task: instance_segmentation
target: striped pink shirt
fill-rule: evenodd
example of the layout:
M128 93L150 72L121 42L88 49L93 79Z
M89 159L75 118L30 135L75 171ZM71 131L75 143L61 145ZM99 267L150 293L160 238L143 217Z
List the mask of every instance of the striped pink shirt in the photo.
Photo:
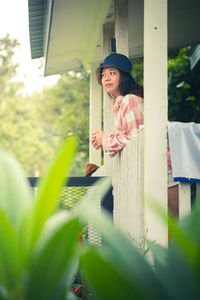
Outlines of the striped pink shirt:
M114 157L118 151L125 147L132 137L136 136L138 132L139 126L144 124L143 109L143 104L144 100L140 97L133 94L129 94L125 96L118 96L115 101L113 109L115 117L115 132L112 134L104 133L102 141L102 146L104 151L108 153L110 157Z

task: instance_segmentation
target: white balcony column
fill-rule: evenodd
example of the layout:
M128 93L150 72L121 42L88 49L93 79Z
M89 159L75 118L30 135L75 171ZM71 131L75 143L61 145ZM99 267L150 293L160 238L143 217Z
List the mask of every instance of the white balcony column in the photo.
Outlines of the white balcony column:
M144 0L144 100L144 131L144 190L145 212L145 234L147 234L147 238L167 247L168 241L168 229L160 219L160 216L152 210L151 200L160 206L167 217L167 114L168 108L167 85L167 4L167 0Z
M116 52L129 56L129 51L128 34L129 36L128 27L128 0L115 0L115 28L116 48Z
M96 76L96 69L98 65L98 64L94 62L94 63L91 64L90 86L90 116L89 121L90 119L89 130L89 161L99 166L101 165L101 152L100 150L96 150L91 144L91 133L97 130L100 130L102 126L102 89L100 85L98 84Z
M114 130L115 126L114 121L113 104L113 100L109 98L109 97L105 91L104 90L103 97L103 110L104 130L105 132L112 133ZM112 23L105 23L103 27L103 38L104 58L110 54L111 52L111 38L114 37L114 24ZM104 153L104 159L105 175L107 175L108 176L112 174L112 167L113 163L112 158L110 158L108 154Z

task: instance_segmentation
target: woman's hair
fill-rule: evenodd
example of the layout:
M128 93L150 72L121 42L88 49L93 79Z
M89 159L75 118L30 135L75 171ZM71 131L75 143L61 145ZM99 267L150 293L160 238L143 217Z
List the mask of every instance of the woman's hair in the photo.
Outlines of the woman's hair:
M118 69L120 73L119 91L122 96L124 96L128 94L134 94L140 97L143 97L143 87L135 81L131 74L127 72L122 71Z

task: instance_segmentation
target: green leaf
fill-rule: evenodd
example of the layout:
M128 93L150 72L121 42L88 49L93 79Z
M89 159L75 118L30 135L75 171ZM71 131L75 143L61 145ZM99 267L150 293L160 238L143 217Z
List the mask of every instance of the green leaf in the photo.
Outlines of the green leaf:
M189 96L187 99L187 100L194 101L196 100L196 97L194 96Z
M167 297L167 299L171 299L173 300L180 299L184 300L189 299L198 299L197 293L197 289L195 285L195 280L194 273L191 266L185 258L177 244L172 244L169 249L166 250L167 254L167 258L165 263L164 263L156 258L155 271L156 275L159 281L163 287L163 292ZM160 294L160 299L162 298L162 294ZM155 255L156 257L156 252Z
M149 249L153 255L155 267L155 269L157 265L161 265L166 266L168 257L168 248L165 248L160 245L157 244L153 242L147 240L146 242L149 248Z
M129 276L125 276L121 270L117 268L115 264L111 262L105 251L101 251L96 249L89 249L81 258L81 267L90 286L97 297L97 299L108 300L112 299L119 300L125 299L128 300L137 299L153 299L149 294L149 298L147 298L147 292L144 286L141 286L142 282L135 278L130 278ZM117 258L120 259L120 257Z
M40 182L38 196L36 200L35 207L33 213L32 219L31 246L33 246L37 240L40 234L44 224L48 217L54 212L60 195L61 189L66 182L66 177L69 172L75 152L76 146L76 140L73 138L69 138L59 150L51 167L48 169L47 174Z
M191 271L187 263L183 258L175 245L171 246L169 248L165 248L155 243L147 241L149 248L154 259L154 266L155 274L159 282L162 287L161 291L157 290L158 298L162 298L164 293L167 299L195 299L194 294L194 285L191 280L192 276ZM188 283L183 286L183 282L187 282Z
M167 218L165 213L161 206L157 203L151 199L150 202L150 207L157 215L163 223L167 225L168 224L169 229L173 238L179 246L181 251L183 255L184 254L187 260L194 266L195 266L198 260L199 254L199 248L194 241L193 237L192 236L192 231L191 233L183 227L182 229L181 223L174 218L169 212L168 214L168 218Z
M198 197L198 199L194 204L191 212L188 216L181 220L181 221L179 224L182 230L188 234L196 244L199 249L200 247L200 207L200 200Z
M174 220L172 216L169 216L169 228L174 240L175 240L178 245L179 245L181 253L185 255L185 257L193 266L194 268L199 258L199 248L190 235L186 230L182 229L180 225Z
M0 153L0 209L7 215L11 222L17 229L20 223L25 210L27 206L31 201L28 183L25 178L23 173L19 165L13 157L7 153L1 150Z
M0 210L0 281L9 291L13 289L16 283L17 278L19 274L19 259L18 246L16 233L14 229L10 223L10 221L3 211Z
M77 218L66 219L66 215L62 215L58 214L58 216L52 218L51 222L45 225L44 230L37 243L33 255L29 271L30 271L27 286L27 299L31 300L34 299L59 299L68 281L73 279L75 265L77 268L77 255L76 248L78 247L78 243L80 228L80 224Z
M9 300L9 295L7 291L3 285L1 283L0 285L0 299L3 300Z
M81 298L77 298L75 294L70 291L65 299L66 300L77 300Z

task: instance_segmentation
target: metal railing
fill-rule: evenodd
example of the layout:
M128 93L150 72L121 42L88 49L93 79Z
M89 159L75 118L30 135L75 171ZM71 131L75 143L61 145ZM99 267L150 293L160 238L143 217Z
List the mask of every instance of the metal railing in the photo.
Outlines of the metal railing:
M66 185L62 189L57 209L65 209L69 211L78 205L79 201L83 197L90 187L94 186L101 177L69 177L66 181ZM81 237L83 239L88 239L91 244L96 245L101 245L101 239L94 226L93 223L89 223L82 226ZM99 211L103 208L109 212L112 218L113 214L113 204L112 185L101 201L100 202L100 198L96 200L100 210ZM37 193L37 183L39 179L38 177L28 177L29 182L32 190L34 194Z
M77 205L79 201L82 197L87 191L89 187L94 186L101 177L70 177L66 180L66 184L63 188L61 193L61 197L59 206L68 210ZM110 188L106 194L103 198L101 202L101 207L102 207L108 211L112 216L113 212L113 202L112 187L110 187ZM39 177L28 177L29 185L30 183L31 188L37 188L37 183L39 179Z

